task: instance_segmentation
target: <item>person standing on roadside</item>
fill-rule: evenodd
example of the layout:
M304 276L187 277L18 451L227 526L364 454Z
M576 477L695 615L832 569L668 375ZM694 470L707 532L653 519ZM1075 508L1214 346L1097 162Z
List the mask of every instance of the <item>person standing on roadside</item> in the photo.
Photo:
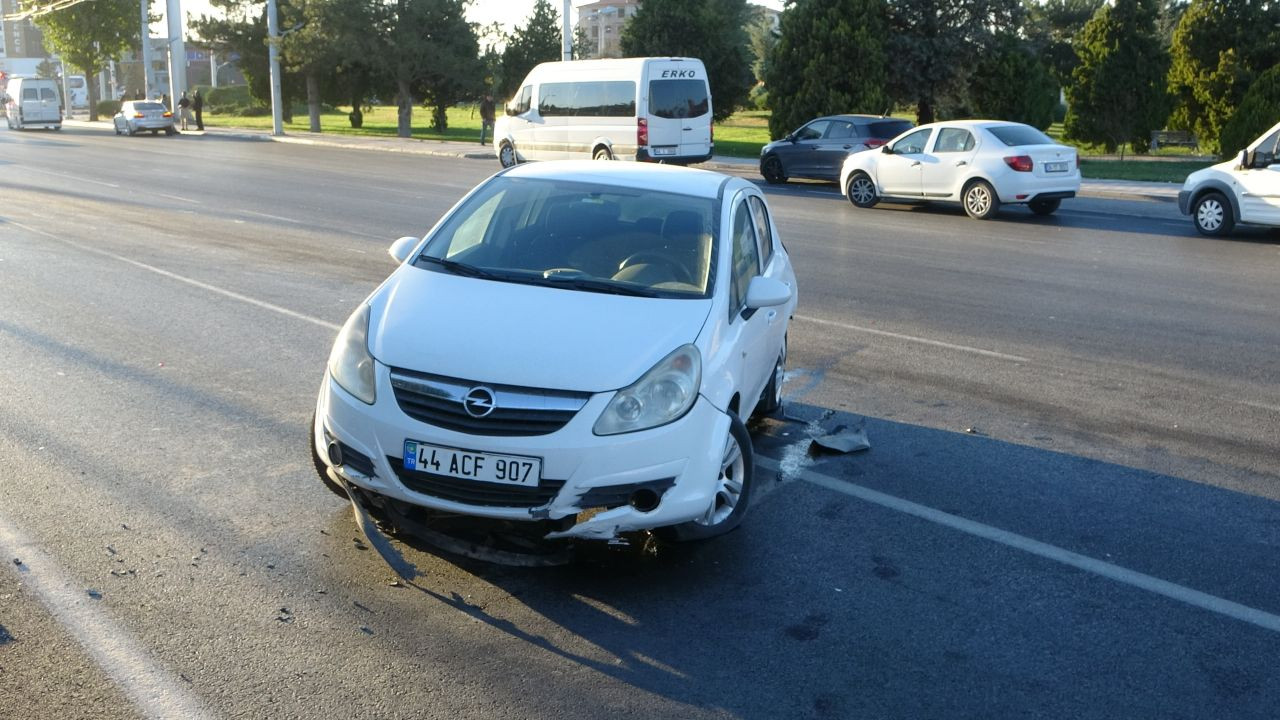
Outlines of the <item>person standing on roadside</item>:
M204 130L202 117L203 103L204 105L203 96L198 88L194 93L191 106L195 116L196 129L200 131Z
M493 100L491 95L486 93L480 105L480 114L482 122L480 141L480 145L485 145L486 141L487 131L494 126L495 120L495 110Z
M181 130L188 130L188 126L190 115L189 107L191 102L184 90L178 102L180 125Z

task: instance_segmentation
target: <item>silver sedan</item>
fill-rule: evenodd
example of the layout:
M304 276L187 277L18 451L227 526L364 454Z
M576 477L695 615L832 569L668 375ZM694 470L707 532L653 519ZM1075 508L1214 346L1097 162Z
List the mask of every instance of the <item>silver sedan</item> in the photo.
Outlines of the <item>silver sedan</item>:
M163 130L168 135L174 135L178 133L174 123L173 114L161 102L151 101L126 101L113 119L116 134L135 135L139 132L148 130L154 135Z

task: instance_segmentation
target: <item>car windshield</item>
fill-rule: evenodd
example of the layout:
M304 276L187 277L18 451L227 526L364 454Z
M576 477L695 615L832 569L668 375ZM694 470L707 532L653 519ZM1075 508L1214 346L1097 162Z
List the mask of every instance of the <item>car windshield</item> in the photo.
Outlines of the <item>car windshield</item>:
M415 263L416 267L492 280L552 286L581 291L675 298L701 298L710 295L712 259L716 253L713 237L714 200L653 190L562 180L501 177L495 178L478 189L437 231Z
M1007 125L986 128L988 131L1007 146L1019 146L1055 144L1053 140L1043 133L1029 126L1023 125Z

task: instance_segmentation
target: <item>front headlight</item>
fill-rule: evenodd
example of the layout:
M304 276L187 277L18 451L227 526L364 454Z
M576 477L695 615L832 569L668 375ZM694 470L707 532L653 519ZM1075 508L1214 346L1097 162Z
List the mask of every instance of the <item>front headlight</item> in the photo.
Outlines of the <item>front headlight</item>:
M363 402L372 405L376 398L374 367L374 360L368 350L368 331L370 320L370 306L365 304L352 314L339 332L329 359L329 371L334 381L349 393Z
M695 403L700 387L700 353L694 345L686 345L679 348L658 363L631 386L618 391L595 424L593 431L596 435L610 435L643 430L669 423L683 416Z

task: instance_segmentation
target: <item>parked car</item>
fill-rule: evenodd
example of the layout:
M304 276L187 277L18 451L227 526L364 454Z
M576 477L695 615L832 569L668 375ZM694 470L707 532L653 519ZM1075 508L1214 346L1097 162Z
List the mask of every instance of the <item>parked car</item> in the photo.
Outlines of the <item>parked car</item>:
M1222 236L1230 233L1236 224L1247 224L1280 227L1280 124L1277 124L1252 143L1234 159L1191 173L1186 179L1178 197L1180 211L1191 216L1197 230L1205 236Z
M878 151L851 155L842 168L840 185L845 195L856 207L871 208L881 200L960 202L971 217L981 219L992 218L1003 204L1024 203L1037 215L1049 215L1057 210L1062 200L1076 196L1080 185L1079 158L1076 149L1056 143L1038 129L1023 124L997 121L971 120L925 124L893 139Z
M790 178L807 178L834 181L838 180L843 163L849 154L879 147L892 138L913 127L909 121L879 116L863 115L833 115L815 118L783 138L765 145L761 150L760 171L768 183L784 183Z
M745 514L754 488L752 444L744 424L750 415L779 408L788 328L797 301L796 278L761 191L745 179L683 167L583 160L516 165L478 185L423 238L400 238L389 251L401 265L351 315L337 337L317 401L310 449L322 480L334 491L372 508L393 507L422 516L513 521L540 538L611 539L630 531L662 528L678 539L704 539L733 529Z
M132 136L141 131L149 131L154 135L163 130L168 136L177 134L173 114L162 103L154 101L125 101L113 119L116 135L125 134Z

